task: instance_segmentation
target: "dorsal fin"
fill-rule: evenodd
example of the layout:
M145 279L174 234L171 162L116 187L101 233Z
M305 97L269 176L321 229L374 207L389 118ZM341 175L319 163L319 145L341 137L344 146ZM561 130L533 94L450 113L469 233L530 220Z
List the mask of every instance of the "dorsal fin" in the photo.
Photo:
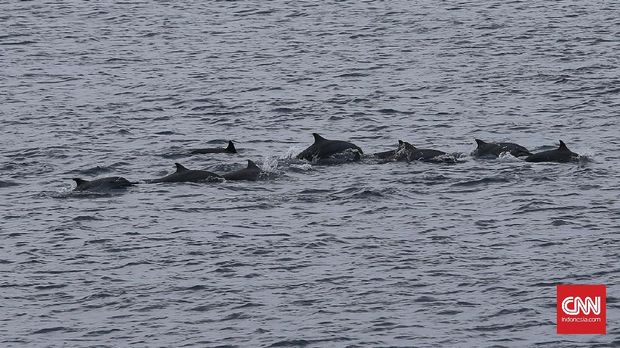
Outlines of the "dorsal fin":
M398 140L399 147L403 145L404 142L402 140Z
M479 139L475 139L476 142L478 147L484 146L486 143L483 141Z
M226 151L230 153L237 153L237 151L232 141L229 141L227 148L226 146Z
M413 145L405 141L403 141L402 144L404 146L414 147Z
M558 150L570 151L567 147L565 143L561 140L559 142L560 144Z
M78 188L79 186L80 188L80 186L85 184L89 182L88 181L80 178L73 178L73 179L76 183Z
M248 170L250 168L258 168L258 167L253 161L249 160L246 162L248 162L247 166Z
M175 163L176 169L177 169L176 171L177 173L186 171L190 170L188 169L182 165L178 163Z
M316 133L312 133L312 134L314 138L315 143L322 142L320 141L325 141L326 139L322 137L318 134Z

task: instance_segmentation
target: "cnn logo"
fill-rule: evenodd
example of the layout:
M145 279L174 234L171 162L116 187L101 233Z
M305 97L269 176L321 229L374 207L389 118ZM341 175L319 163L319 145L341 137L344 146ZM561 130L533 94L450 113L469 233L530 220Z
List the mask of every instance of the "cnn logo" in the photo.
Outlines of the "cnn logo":
M556 287L557 293L557 334L606 334L606 287L603 285L559 285Z
M590 296L583 299L579 297L574 297L570 296L565 298L562 302L562 308L563 312L569 315L575 316L581 313L588 316L592 311L595 315L599 315L601 311L601 298L597 296L593 300Z

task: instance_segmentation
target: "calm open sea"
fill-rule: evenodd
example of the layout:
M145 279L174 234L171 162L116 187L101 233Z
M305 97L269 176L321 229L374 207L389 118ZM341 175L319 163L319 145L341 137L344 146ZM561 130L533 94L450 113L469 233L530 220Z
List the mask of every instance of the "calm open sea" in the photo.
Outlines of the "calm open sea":
M1 347L164 347L407 347L620 346L620 4L616 1L245 1L4 1L0 3L0 341ZM327 138L353 141L368 154L395 148L398 138L421 147L463 154L457 164L379 163L370 159L337 166L312 165L290 158L312 143L312 131ZM257 162L267 174L261 181L200 184L142 184L119 194L71 194L72 177L90 178L119 175L136 182L173 172L175 163L221 173L243 167L249 158ZM607 335L556 335L555 284L605 284L607 288ZM535 152L556 147L559 140L590 160L568 164L531 164L508 156L493 161L470 158L476 139L516 142ZM224 146L229 138L236 142L239 155L187 155L189 148Z

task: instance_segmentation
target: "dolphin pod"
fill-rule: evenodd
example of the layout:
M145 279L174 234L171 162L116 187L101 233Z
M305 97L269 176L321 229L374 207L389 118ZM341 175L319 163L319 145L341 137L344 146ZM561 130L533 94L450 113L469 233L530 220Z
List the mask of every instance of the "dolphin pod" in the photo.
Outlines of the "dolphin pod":
M216 182L224 179L232 181L257 181L261 173L261 169L253 161L249 160L247 166L248 167L221 175L209 171L189 169L179 163L175 163L176 168L175 172L160 178L145 180L146 183L169 183L192 182L196 183L201 182ZM77 185L73 191L81 191L100 192L120 190L136 184L129 181L122 177L104 177L90 181L79 178L73 178Z
M578 161L579 155L569 150L565 143L561 140L558 149L532 153L524 147L518 144L505 142L494 143L476 139L477 148L470 154L475 157L498 157L504 153L508 153L515 157L524 157L525 162L549 162L564 163ZM341 140L331 140L321 137L318 133L313 133L314 143L298 154L296 158L319 164L341 163L360 160L363 154L362 149L353 143ZM220 175L206 170L189 169L178 163L175 163L176 168L175 172L160 178L146 180L146 183L212 182L227 180L233 181L238 180L257 181L262 171L253 161L247 160L247 167L242 169ZM384 161L419 161L435 163L456 163L456 158L440 150L418 148L407 142L399 140L397 149L375 153L371 156ZM135 184L122 177L105 177L96 179L90 181L78 178L73 179L77 185L73 191L92 191L96 192L123 189ZM192 150L191 154L238 153L233 143L229 141L227 148L209 148Z

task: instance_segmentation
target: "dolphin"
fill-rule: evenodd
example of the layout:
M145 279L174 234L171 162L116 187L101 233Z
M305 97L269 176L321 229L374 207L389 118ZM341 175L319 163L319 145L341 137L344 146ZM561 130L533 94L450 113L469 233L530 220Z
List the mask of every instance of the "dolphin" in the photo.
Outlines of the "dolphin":
M222 176L227 180L241 180L256 181L261 173L261 170L253 161L249 160L246 168L225 174Z
M200 170L191 170L178 163L175 163L176 168L176 172L161 178L149 180L148 183L175 182L195 182L214 181L222 176L208 171Z
M398 148L394 150L392 150L376 153L374 153L373 156L379 159L389 159L393 158L396 154L398 150Z
M190 152L192 154L200 154L219 153L229 153L233 154L238 152L237 151L232 141L229 141L227 147L225 148L209 148L195 149Z
M86 180L79 178L73 178L77 185L74 189L74 191L93 191L97 192L104 191L119 189L123 189L134 184L122 177L105 177L93 180Z
M312 133L314 139L314 143L299 154L297 156L298 159L305 159L309 161L312 161L316 159L326 159L333 155L345 152L345 151L351 149L354 153L354 160L359 160L363 152L359 147L352 143L338 140L329 140L322 137L316 133Z
M527 157L524 161L531 162L553 162L564 163L578 160L579 155L569 150L565 144L561 139L560 142L560 146L556 149L533 154Z
M498 143L488 143L483 141L479 139L475 139L477 144L477 148L471 154L478 157L486 156L490 156L499 157L500 153L509 152L513 157L530 156L531 154L526 148L520 145L513 143L508 143L504 142Z
M399 161L414 161L412 160L431 162L445 162L447 161L436 158L447 154L442 151L430 149L420 149L405 141L399 140L399 146L392 160Z

